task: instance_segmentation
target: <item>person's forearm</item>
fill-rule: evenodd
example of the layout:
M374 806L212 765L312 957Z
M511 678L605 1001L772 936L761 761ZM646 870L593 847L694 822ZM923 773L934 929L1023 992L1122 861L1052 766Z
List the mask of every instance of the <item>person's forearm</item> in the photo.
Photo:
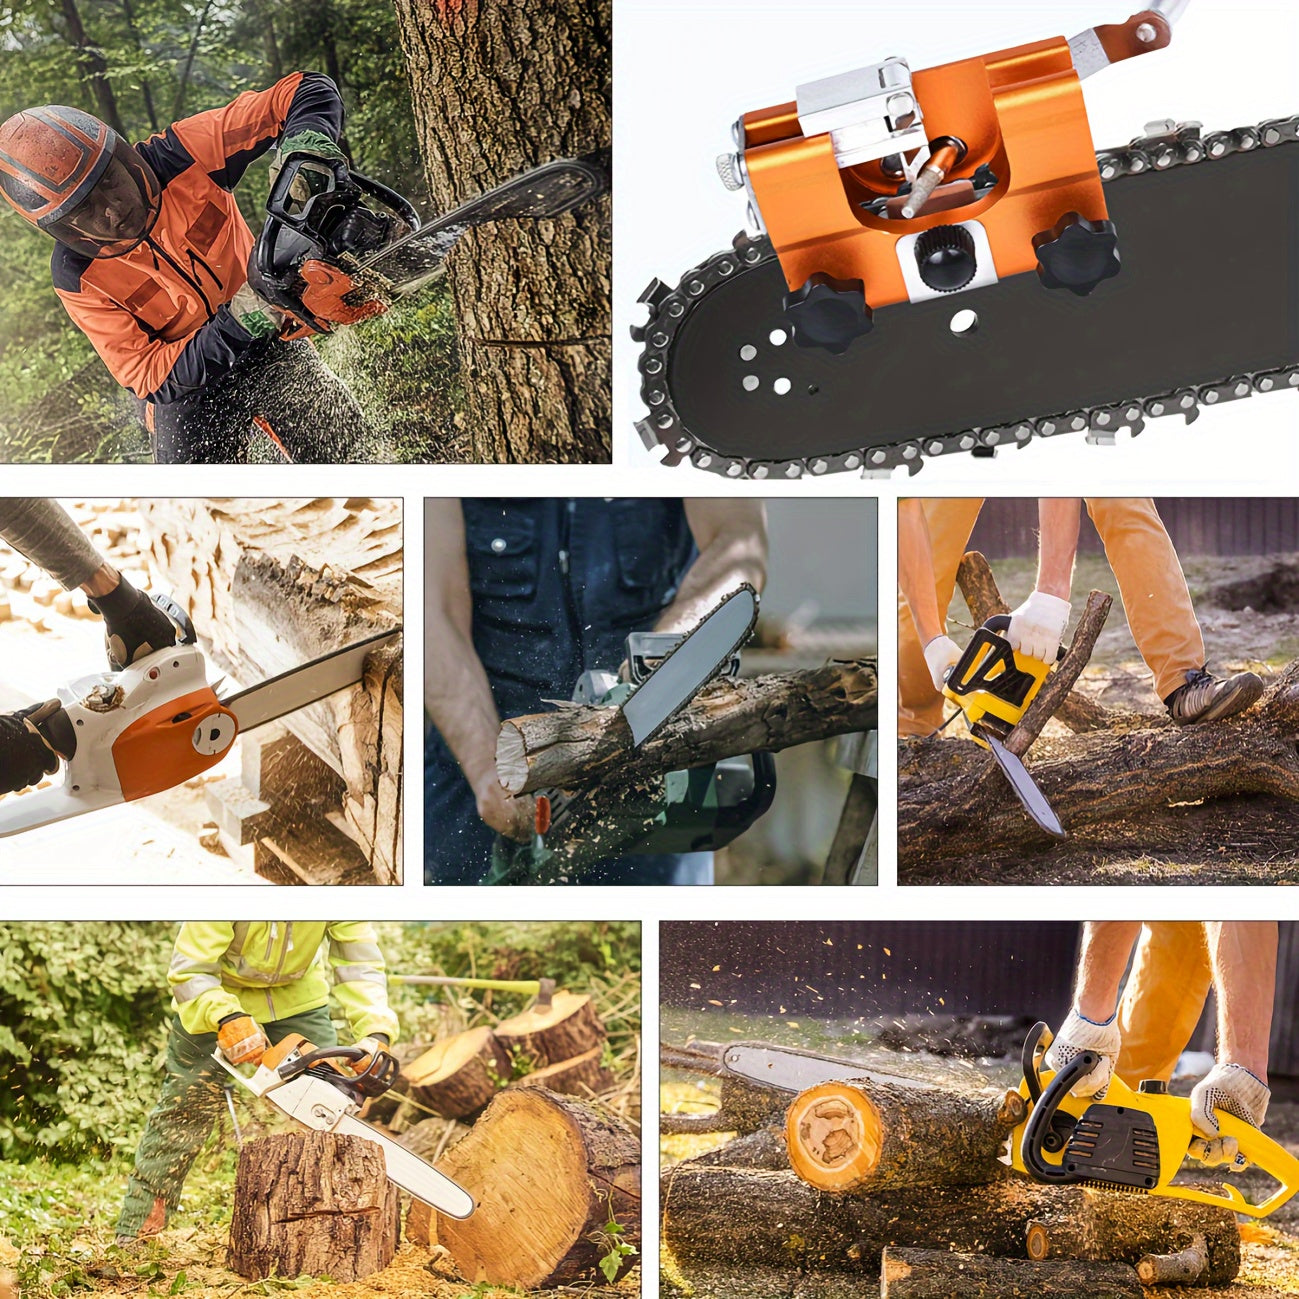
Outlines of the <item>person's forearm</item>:
M1279 933L1277 922L1237 922L1206 922L1205 931L1217 1003L1217 1037L1219 1062L1242 1065L1266 1085L1270 1033L1273 1011Z
M480 794L484 780L496 781L495 751L500 720L487 676L471 642L453 622L430 610L426 622L427 666L425 676L425 704L428 715L443 737L476 794Z
M746 582L760 593L764 589L767 570L767 550L765 528L739 518L717 529L699 545L699 554L686 573L674 599L662 612L656 624L658 631L686 631L696 625L726 595Z
M1079 536L1081 513L1081 500L1077 498L1040 498L1039 503L1039 556L1036 589L1064 600L1069 601Z
M1080 1014L1094 1023L1105 1023L1116 1014L1120 983L1141 928L1140 921L1124 922L1086 922L1082 940L1075 996L1075 1004Z
M898 569L900 590L910 609L920 643L923 647L946 632L945 618L938 606L931 540L921 501L912 499L898 501Z
M44 498L0 498L0 537L69 590L85 585L90 595L107 594L116 584L116 573L90 543L81 530L58 502ZM89 590L103 575L105 569L113 575L112 584L101 590Z

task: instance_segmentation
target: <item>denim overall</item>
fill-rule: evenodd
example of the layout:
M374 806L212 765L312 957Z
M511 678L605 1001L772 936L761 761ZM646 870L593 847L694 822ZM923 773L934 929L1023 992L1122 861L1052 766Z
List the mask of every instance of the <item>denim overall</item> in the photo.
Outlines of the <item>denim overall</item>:
M591 669L617 670L625 655L625 638L630 631L651 629L697 554L680 499L467 499L462 501L473 612L473 639L501 718L547 710L544 700L568 699L580 674ZM494 832L479 819L474 794L441 735L432 727L427 736L425 775L425 871L427 883L476 883L488 870ZM710 883L711 854L644 854L627 856L589 873L581 883Z

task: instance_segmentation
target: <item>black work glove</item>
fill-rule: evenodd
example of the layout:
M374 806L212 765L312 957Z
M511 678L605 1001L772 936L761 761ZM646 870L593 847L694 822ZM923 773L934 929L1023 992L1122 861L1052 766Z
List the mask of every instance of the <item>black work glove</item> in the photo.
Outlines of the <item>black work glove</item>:
M14 713L0 714L0 793L16 792L38 783L43 777L57 773L61 758L70 758L75 750L75 737L59 700L55 699L27 707Z
M106 649L110 664L115 671L119 671L146 655L174 645L177 639L177 629L170 619L145 595L122 576L116 589L107 595L94 597L89 602L90 607L104 618Z

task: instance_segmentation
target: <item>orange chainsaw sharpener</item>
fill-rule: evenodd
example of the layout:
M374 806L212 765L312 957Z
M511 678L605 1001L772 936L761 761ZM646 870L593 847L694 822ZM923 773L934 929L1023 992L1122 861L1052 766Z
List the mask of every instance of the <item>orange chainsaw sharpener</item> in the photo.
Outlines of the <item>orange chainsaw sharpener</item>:
M740 124L744 162L751 190L792 292L818 273L843 281L861 280L871 309L908 301L910 296L899 258L898 240L937 227L977 220L984 227L998 279L1037 269L1035 241L1073 212L1094 223L1109 218L1080 82L1067 40L1056 38L913 73L911 89L923 112L924 133L932 142L948 137L961 142L966 150L918 216L908 219L873 214L864 205L897 198L899 176L886 174L883 159L839 169L830 132L805 137L794 101L745 114ZM998 179L991 191L977 193L971 178L986 165ZM1152 14L1167 45L1168 24Z

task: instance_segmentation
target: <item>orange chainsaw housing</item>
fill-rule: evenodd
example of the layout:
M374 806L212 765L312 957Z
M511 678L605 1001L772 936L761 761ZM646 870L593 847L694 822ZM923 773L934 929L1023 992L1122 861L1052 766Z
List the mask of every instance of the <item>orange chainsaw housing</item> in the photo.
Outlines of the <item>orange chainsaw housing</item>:
M966 142L969 152L918 217L904 221L864 212L861 204L897 194L897 185L875 161L839 170L829 134L803 136L795 102L747 113L742 120L744 159L753 193L791 290L798 290L814 272L862 282L871 308L909 301L896 247L898 239L938 226L978 219L986 231L999 278L1037 269L1033 237L1054 227L1065 214L1075 211L1092 222L1107 219L1107 208L1081 87L1067 40L1058 38L915 72L911 81L929 140L948 134ZM993 191L976 200L968 180L986 163L999 179Z
M319 321L334 325L349 325L383 315L391 304L373 296L356 301L361 292L353 279L341 268L317 259L307 259L300 267L298 273L304 285L299 295L301 302ZM282 334L286 338L310 337L315 331L303 323L299 328Z
M222 706L209 687L170 701L136 719L118 735L112 746L112 754L124 801L133 801L173 787L213 767L227 754L238 731L238 723L233 713ZM193 742L200 725L219 728L220 748L212 753L200 753Z

